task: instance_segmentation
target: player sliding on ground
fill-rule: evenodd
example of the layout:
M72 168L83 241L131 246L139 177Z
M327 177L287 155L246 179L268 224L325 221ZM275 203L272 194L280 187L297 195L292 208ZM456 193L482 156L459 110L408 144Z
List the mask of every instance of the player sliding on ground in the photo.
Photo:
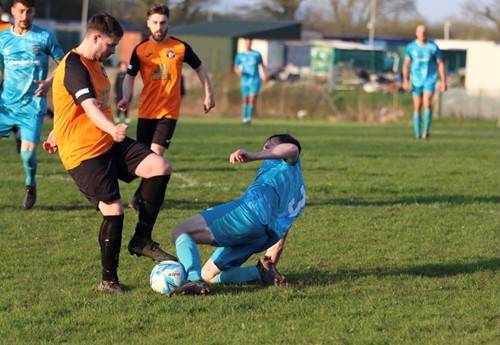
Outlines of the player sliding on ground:
M260 160L264 161L257 173L256 178L239 199L203 211L174 228L172 235L177 254L187 273L187 282L167 295L203 295L212 293L209 283L242 283L261 279L267 285L286 285L285 277L278 272L275 266L282 252L288 231L293 223L301 214L305 206L306 195L300 160L301 144L289 134L279 134L268 137L261 152L250 152L244 149L239 149L230 155L230 163L244 163ZM196 244L209 244L218 248L201 270L200 257ZM260 259L256 266L241 267L252 255L266 250L266 255Z

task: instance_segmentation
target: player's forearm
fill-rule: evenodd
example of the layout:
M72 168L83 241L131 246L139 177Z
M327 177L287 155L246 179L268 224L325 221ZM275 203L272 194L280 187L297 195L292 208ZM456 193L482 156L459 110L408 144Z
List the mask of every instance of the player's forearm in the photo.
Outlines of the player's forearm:
M115 127L114 123L99 109L96 99L87 99L81 103L82 106L86 114L96 126L105 132L113 136L114 135Z
M272 261L274 265L277 265L284 248L284 245L286 240L287 234L285 234L276 244L266 250L265 256L270 256Z
M402 71L403 80L404 82L408 82L409 78L409 74L410 60L406 59L405 60L403 64Z
M442 62L438 64L438 71L440 78L442 82L446 82L446 77L445 66L443 62Z
M132 94L135 77L131 76L132 75L127 74L124 78L122 86L122 92L123 96L122 97L129 102L131 98Z
M297 158L299 153L298 146L291 144L279 144L269 149L259 152L254 155L257 160L273 159L282 159L286 160L290 163L294 162Z
M206 97L213 97L213 92L211 84L210 78L207 71L206 70L203 65L199 65L201 66L196 69L196 71L199 79L204 89Z

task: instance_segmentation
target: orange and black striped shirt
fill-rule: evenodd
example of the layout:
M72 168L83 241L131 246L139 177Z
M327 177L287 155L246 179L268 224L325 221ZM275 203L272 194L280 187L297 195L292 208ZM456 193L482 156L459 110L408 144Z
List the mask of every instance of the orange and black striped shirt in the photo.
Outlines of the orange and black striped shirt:
M86 114L81 104L84 100L95 98L100 109L113 122L113 116L110 106L110 82L102 63L87 59L74 49L63 58L56 71L52 87L54 111L54 132L61 160L66 170L72 169L80 165L82 161L100 156L109 150L114 142L112 136L98 128Z
M138 117L144 119L159 119L163 118L178 119L180 113L181 97L181 84L182 66L185 61L191 68L196 69L201 65L201 61L188 44L180 40L173 37L168 37L167 41L163 43L156 43L149 38L137 45L133 51L127 73L135 77L140 72L144 87L141 93L138 113Z

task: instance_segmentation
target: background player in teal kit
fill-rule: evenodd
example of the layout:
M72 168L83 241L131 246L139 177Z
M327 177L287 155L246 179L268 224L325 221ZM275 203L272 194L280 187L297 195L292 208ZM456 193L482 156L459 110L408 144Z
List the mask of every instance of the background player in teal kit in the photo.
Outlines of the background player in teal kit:
M272 136L266 140L263 151L253 153L241 148L230 155L230 163L245 163L258 160L264 160L253 183L249 186L239 199L203 211L174 228L172 235L178 256L188 275L187 282L170 295L189 294L203 295L212 292L209 283L241 283L260 279L267 285L279 285L286 284L286 280L275 268L283 249L287 234L294 221L301 215L305 206L306 194L300 160L301 145L296 139L286 133ZM211 244L218 248L201 270L200 257L196 244ZM260 259L256 266L241 267L251 255L267 250L266 255Z
M234 70L236 74L240 76L240 84L243 101L242 110L243 124L250 124L251 122L255 107L257 97L259 93L262 82L267 82L269 75L261 54L257 51L252 49L252 39L248 38L245 38L245 51L239 53L235 56L234 65ZM261 74L260 67L262 70L263 78L261 78Z
M14 25L9 29L0 32L0 68L2 69L4 78L2 88L0 92L0 137L8 137L12 129L16 126L20 127L21 143L20 155L27 175L25 182L26 187L23 205L26 210L32 208L36 200L36 172L38 163L36 155L36 148L40 140L43 118L47 111L46 95L51 85L53 76L47 78L48 70L49 56L58 63L65 54L53 34L39 27L32 24L35 11L35 0L14 0L11 12L14 18Z
M438 73L441 80L440 91L445 92L447 88L446 79L445 68L441 51L435 43L427 39L427 31L425 25L419 25L416 29L416 40L409 43L406 49L406 54L403 66L403 88L408 91L412 90L414 109L414 131L416 139L429 139L432 116L432 107L431 103L434 92ZM424 109L424 126L423 135L421 135L421 120L422 104ZM411 64L411 89L409 84L410 68Z

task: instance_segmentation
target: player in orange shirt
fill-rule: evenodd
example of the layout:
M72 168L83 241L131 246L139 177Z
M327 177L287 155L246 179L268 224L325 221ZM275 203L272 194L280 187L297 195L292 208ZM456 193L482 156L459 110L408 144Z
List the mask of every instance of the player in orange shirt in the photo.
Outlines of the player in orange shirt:
M117 105L123 112L128 108L136 75L140 72L144 87L141 93L138 114L137 140L151 147L153 151L161 155L169 148L180 112L181 98L181 87L182 65L186 63L195 70L205 91L205 98L203 104L204 112L207 113L215 106L215 102L209 76L201 61L188 44L173 37L168 34L170 10L165 4L153 3L147 13L147 25L151 33L150 37L136 46L132 54L126 77L123 83L123 98ZM140 204L139 187L128 207L138 210Z
M172 170L170 162L152 151L146 146L126 136L127 124L115 124L110 105L110 82L102 63L115 52L115 48L123 35L123 31L117 20L107 13L98 13L89 20L85 36L81 44L66 55L57 69L53 83L54 129L43 146L45 150L51 153L59 152L63 165L75 182L79 189L96 209L101 211L103 218L100 228L99 241L101 250L102 280L97 290L114 293L123 293L117 273L124 218L124 210L120 195L118 179L129 183L138 176L144 178L141 193L142 202L139 212L139 218L134 235L128 246L129 253L139 256L147 256L156 261L175 260L176 258L165 253L151 237L153 227L164 198L166 189Z
M6 30L12 26L12 23L4 21L1 18L4 12L3 4L4 3L0 2L0 31Z

